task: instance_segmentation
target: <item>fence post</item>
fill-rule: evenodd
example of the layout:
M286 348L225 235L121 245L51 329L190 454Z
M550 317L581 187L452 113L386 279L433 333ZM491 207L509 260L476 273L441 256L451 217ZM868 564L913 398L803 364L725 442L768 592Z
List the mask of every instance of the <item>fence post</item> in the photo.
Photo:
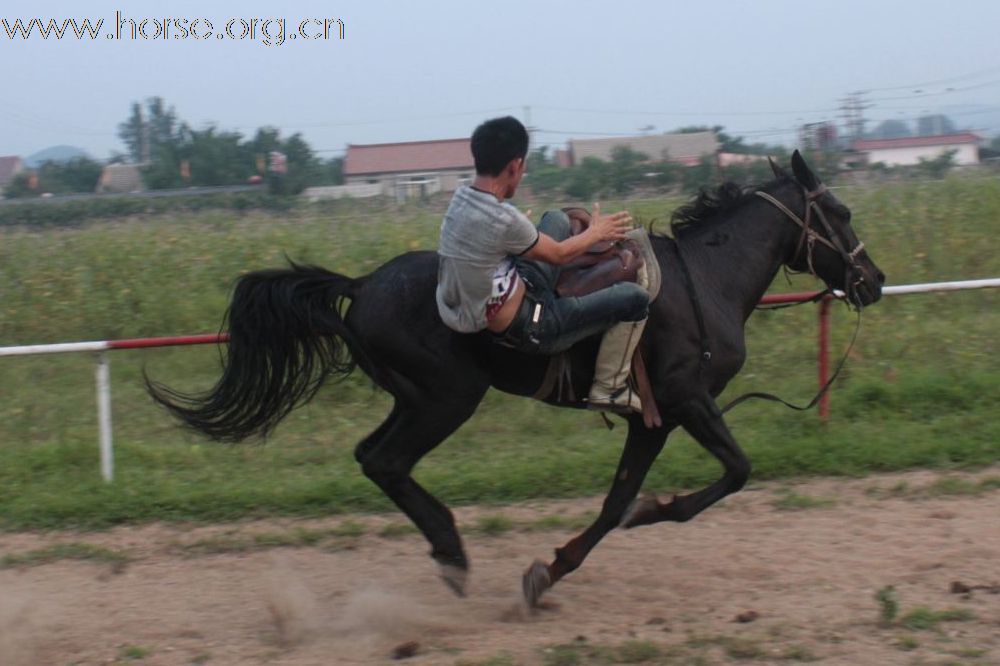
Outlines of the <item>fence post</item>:
M819 318L818 371L819 386L822 390L829 380L829 331L830 309L832 297L828 295L820 300L818 314ZM830 394L828 390L820 397L819 408L819 416L822 422L827 422L829 415L829 400Z
M113 481L114 467L112 441L110 378L109 361L106 352L100 352L97 356L97 364L95 373L96 379L101 474L105 482Z

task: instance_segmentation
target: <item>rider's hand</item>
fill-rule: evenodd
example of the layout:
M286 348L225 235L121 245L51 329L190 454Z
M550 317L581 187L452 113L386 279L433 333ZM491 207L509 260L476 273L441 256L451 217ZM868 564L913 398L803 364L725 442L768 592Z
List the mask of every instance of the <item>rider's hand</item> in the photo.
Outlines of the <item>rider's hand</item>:
M594 203L592 213L591 226L599 236L599 239L603 241L616 241L624 239L626 233L633 228L633 220L630 214L626 211L620 211L603 217L600 213L600 203Z

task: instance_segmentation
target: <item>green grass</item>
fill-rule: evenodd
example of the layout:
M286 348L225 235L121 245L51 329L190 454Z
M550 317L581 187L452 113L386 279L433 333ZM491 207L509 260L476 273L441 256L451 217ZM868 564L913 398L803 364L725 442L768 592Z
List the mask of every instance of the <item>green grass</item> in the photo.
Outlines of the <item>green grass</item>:
M1000 477L990 476L976 480L972 480L953 476L944 476L926 485L917 487L911 487L905 482L900 482L889 488L872 487L865 492L871 496L879 498L897 498L920 499L955 496L977 496L1000 490Z
M0 557L0 569L32 567L39 566L62 560L69 560L88 561L111 565L113 571L121 572L133 558L125 551L112 549L83 542L68 542L45 547L20 553L8 553Z
M884 626L890 626L893 622L898 614L899 608L898 598L893 585L882 587L875 595L875 599L879 602L881 624Z
M975 615L967 609L952 609L937 611L924 607L917 607L900 618L900 624L904 627L911 630L932 630L937 628L941 622L963 622L975 619Z
M478 519L473 531L489 536L498 536L506 533L515 528L515 522L505 516L496 514L484 516Z
M828 508L836 505L836 501L829 498L819 498L800 494L790 491L781 492L777 499L773 502L773 506L780 510L793 511L817 508Z
M591 644L581 639L576 642L552 646L544 649L542 655L544 666L576 666L586 664L661 664L665 655L664 650L658 645L649 641L632 640L613 646Z
M462 660L457 661L454 666L517 666L518 663L510 655L504 654L499 655L481 660L474 661Z
M152 653L151 649L147 647L136 645L125 645L120 648L118 653L119 659L131 661L144 659Z
M183 431L151 403L142 388L142 372L181 390L204 390L217 379L217 350L204 347L117 352L111 356L116 479L110 486L99 481L92 357L84 354L0 360L0 529L93 528L148 521L218 521L276 515L317 516L350 511L384 511L395 509L358 470L352 447L387 414L391 402L360 374L324 389L311 404L289 415L266 445L215 446ZM300 206L279 214L207 211L180 217L163 214L57 230L0 230L0 345L217 331L233 279L246 270L282 264L284 255L358 276L402 251L435 247L443 202L382 209L354 201L327 206ZM888 298L865 312L860 339L833 390L830 423L769 404L749 403L727 415L727 422L753 462L755 480L825 475L853 475L925 467L949 470L988 466L1000 460L997 331L1000 327L1000 293L982 292ZM533 498L575 497L605 492L617 463L625 428L608 433L598 416L490 392L474 417L416 468L416 478L448 504L502 503ZM838 196L852 207L860 235L893 284L1000 275L1000 256L994 242L1000 227L1000 181L972 178L838 190ZM747 329L749 360L722 400L748 390L770 390L804 403L815 390L815 307L756 313ZM647 477L646 489L661 492L702 486L718 477L719 465L687 436L676 434ZM677 200L637 202L630 208L644 220L658 219L660 230ZM835 310L832 349L841 352L853 333L853 315ZM808 289L815 283L799 276L791 286L779 280L773 291Z
M720 647L729 658L736 660L753 660L762 658L767 655L766 651L759 641L755 639L743 637L720 635L708 635L704 636L690 636L686 642L686 646L697 648Z
M175 545L174 549L187 556L196 556L229 553L238 553L277 548L322 547L334 549L348 544L365 533L365 526L352 522L348 522L334 528L321 530L298 528L282 532L261 532L246 534L233 531Z

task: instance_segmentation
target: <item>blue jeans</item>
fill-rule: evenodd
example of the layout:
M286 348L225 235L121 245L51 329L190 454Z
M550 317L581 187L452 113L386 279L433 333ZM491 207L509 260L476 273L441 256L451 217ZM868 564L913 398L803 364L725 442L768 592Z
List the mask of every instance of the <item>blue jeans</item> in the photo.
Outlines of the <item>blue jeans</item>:
M647 317L649 300L648 292L638 284L627 282L619 283L580 297L556 297L556 286L560 273L560 267L546 263L522 258L516 260L517 271L528 287L525 299L527 305L522 305L522 312L527 312L527 316L517 316L510 327L528 327L528 331L510 331L504 335L518 340L517 348L523 351L544 354L554 354L564 351L583 339L602 333L620 321L639 321ZM546 212L538 225L538 230L560 242L570 237L571 229L568 217L560 210ZM536 306L540 306L538 322L531 321Z

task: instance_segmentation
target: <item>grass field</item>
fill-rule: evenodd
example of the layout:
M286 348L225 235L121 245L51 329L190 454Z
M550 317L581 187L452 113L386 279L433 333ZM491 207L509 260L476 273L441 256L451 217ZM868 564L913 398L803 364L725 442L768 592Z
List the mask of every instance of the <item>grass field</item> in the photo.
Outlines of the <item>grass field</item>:
M111 486L99 481L92 359L88 354L0 359L0 528L93 527L148 520L219 520L275 514L305 515L391 508L352 460L353 445L387 414L389 399L360 374L324 389L313 403L291 415L266 445L216 446L183 432L152 404L141 388L141 370L171 385L187 390L208 388L217 376L217 349L204 347L113 353L112 366L117 477ZM243 271L281 264L286 256L357 276L402 251L434 248L443 202L384 209L359 202L341 202L278 213L161 215L40 232L12 229L0 231L0 345L211 332L217 331L233 279ZM1000 362L997 358L1000 293L980 292L888 298L864 313L860 338L833 392L830 423L770 404L752 403L737 408L728 421L754 464L754 478L863 473L916 467L984 466L1000 461ZM502 502L536 497L585 495L605 490L616 462L625 428L607 432L599 417L491 392L476 416L418 467L417 478L449 503ZM851 207L859 234L892 284L1000 276L1000 183L994 178L957 178L946 181L838 189L838 196ZM726 394L765 389L805 403L815 390L815 307L755 314L749 325L749 362ZM718 465L685 436L677 434L651 472L647 488L665 490L702 484L719 475ZM676 200L630 202L632 213L664 230ZM855 315L835 307L833 350L841 353L854 330ZM789 285L780 277L773 291L801 290L817 285L802 277Z

